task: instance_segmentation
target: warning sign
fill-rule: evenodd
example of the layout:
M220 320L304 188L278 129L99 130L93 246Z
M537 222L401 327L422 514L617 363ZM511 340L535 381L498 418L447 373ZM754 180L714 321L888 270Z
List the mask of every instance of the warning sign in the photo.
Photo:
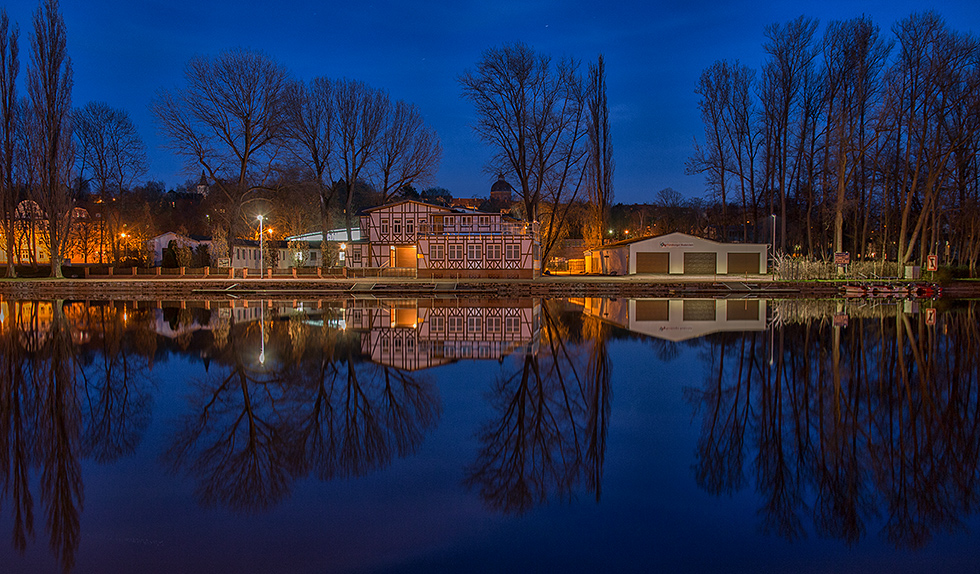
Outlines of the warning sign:
M926 266L927 271L938 271L938 255L928 255L927 258L927 268Z

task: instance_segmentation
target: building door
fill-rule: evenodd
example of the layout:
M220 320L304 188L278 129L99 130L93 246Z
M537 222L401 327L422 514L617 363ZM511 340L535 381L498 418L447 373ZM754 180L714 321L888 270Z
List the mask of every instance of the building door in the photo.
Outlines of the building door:
M712 252L686 252L684 255L684 274L716 274L716 253Z
M728 253L728 274L736 273L757 274L760 272L760 253Z
M395 256L394 267L401 268L416 268L417 264L416 247L412 246L407 247L395 247L394 250Z
M669 273L669 252L636 252L636 273L648 273L665 274Z

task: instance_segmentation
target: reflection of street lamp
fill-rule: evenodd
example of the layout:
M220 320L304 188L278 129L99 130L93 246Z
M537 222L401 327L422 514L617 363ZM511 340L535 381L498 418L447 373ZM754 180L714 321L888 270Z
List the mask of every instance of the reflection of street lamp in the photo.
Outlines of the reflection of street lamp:
M265 358L265 348L264 340L265 336L264 331L264 323L265 301L262 301L261 304L260 327L260 349L259 361L260 365L264 366ZM260 224L261 222L261 216L259 216Z
M264 216L260 214L257 217L260 227L260 279L264 271L264 241L263 226Z

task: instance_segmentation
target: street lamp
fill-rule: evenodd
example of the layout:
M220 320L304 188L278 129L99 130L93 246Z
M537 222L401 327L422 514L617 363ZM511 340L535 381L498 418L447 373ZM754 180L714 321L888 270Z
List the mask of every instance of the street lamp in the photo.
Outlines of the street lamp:
M257 218L259 222L260 230L260 279L264 273L264 241L263 226L264 216L260 214Z

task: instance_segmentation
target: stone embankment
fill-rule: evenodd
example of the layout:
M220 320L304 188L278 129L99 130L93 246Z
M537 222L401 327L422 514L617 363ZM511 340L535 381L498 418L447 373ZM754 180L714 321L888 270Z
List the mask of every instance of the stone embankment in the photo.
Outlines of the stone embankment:
M719 280L715 277L692 278L582 277L559 276L530 280L488 280L430 281L411 279L240 279L174 278L144 279L140 278L33 280L0 280L0 296L22 299L49 299L146 300L177 299L194 300L236 298L302 299L309 298L344 298L352 296L395 297L630 297L736 297L741 296L767 298L834 297L839 294L839 284L829 282L805 283L775 282L766 276Z

